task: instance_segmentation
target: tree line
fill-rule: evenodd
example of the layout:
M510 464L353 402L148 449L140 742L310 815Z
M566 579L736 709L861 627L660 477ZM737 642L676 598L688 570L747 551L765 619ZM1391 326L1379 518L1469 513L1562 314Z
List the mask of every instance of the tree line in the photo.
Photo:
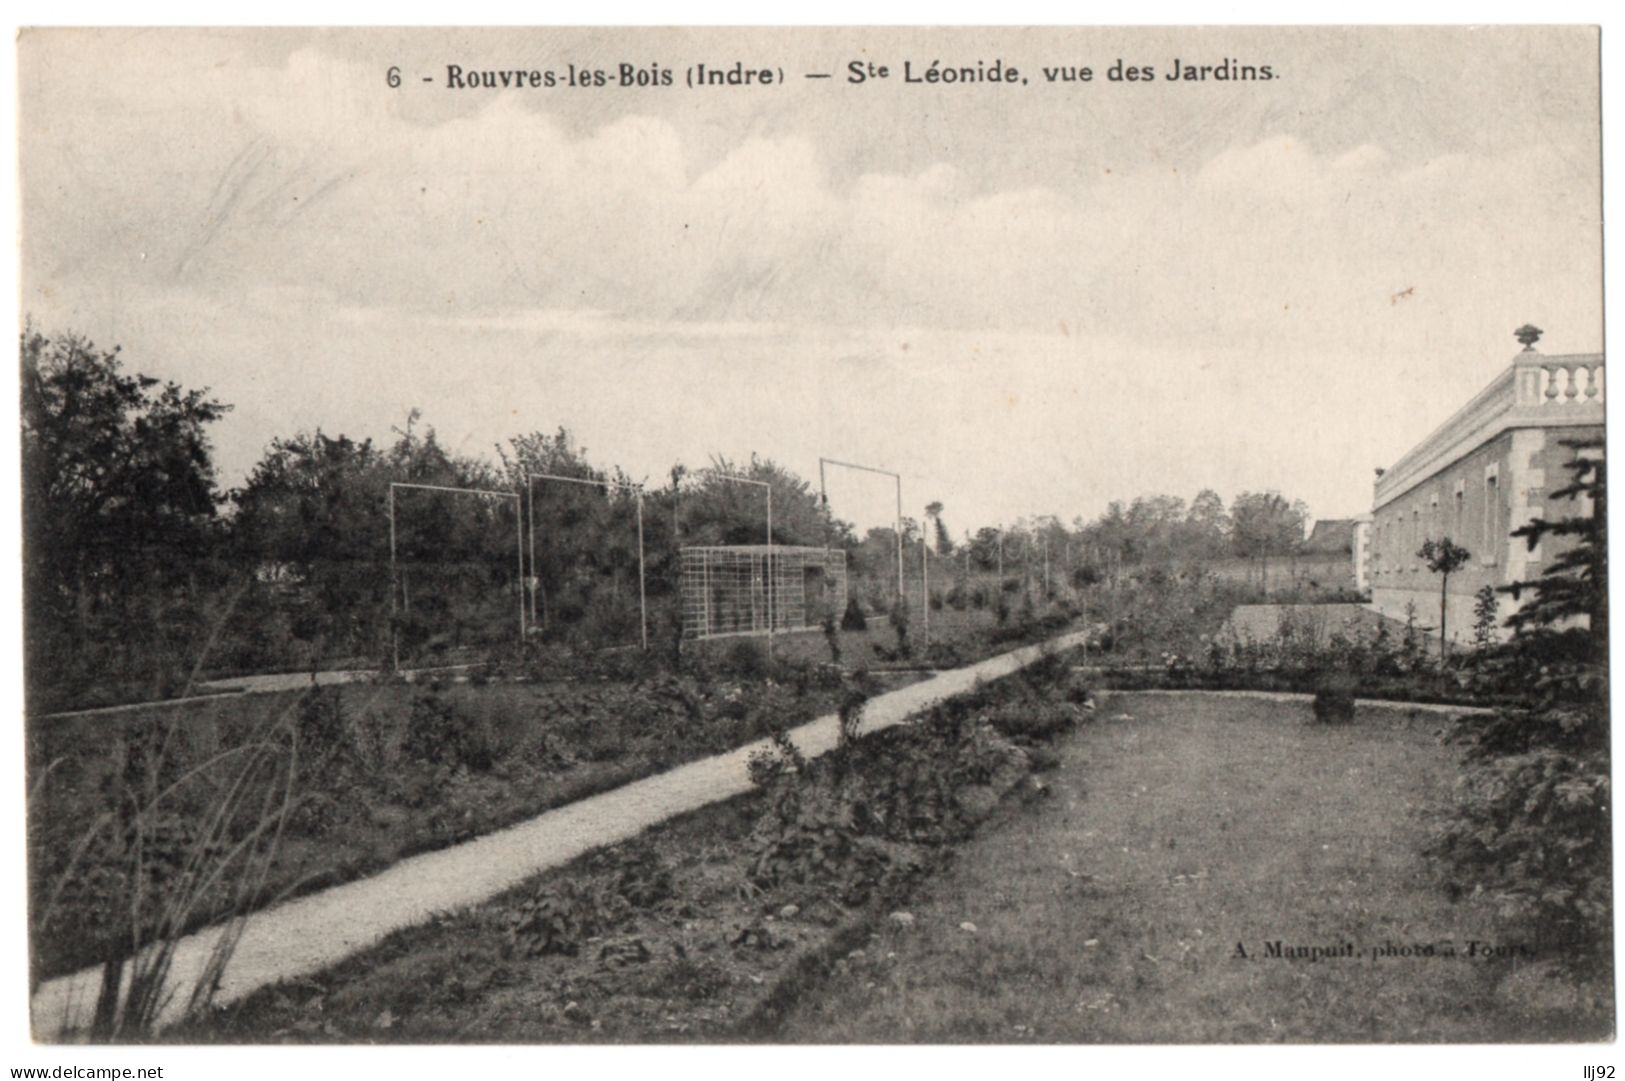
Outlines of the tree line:
M807 481L773 460L715 458L697 470L678 465L654 482L637 482L620 468L596 466L566 428L515 435L488 457L454 452L414 410L383 443L315 429L273 439L239 487L220 486L209 431L232 407L209 394L127 370L123 355L72 333L49 335L29 325L20 337L26 664L31 709L171 695L210 672L305 668L320 663L376 663L390 642L414 655L510 643L519 608L542 620L548 633L588 641L632 640L636 616L638 507L629 485L642 489L643 583L656 636L677 634L681 546L759 544L767 539L764 489L728 479L742 476L772 487L774 543L841 547L855 581L895 582L898 532L892 527L857 532L834 515ZM1216 493L1204 490L1190 502L1160 494L1112 504L1095 521L1030 518L1005 528L983 527L955 542L941 501L902 523L902 541L912 566L923 535L934 552L983 573L1031 567L1042 549L1077 586L1099 580L1111 566L1285 553L1302 539L1307 509L1274 493L1242 493L1227 509ZM396 578L390 576L390 485L423 485L394 491ZM449 496L440 487L521 494L521 499ZM534 544L519 506L533 502L542 535ZM524 482L540 474L579 478L584 485Z

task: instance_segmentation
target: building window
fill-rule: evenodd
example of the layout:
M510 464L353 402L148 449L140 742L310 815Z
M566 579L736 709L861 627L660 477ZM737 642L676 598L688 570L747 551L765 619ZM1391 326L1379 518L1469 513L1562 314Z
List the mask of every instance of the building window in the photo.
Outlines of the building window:
M1453 493L1452 532L1454 537L1465 538L1465 481L1458 480L1455 485Z
M1481 562L1494 565L1502 531L1502 513L1497 468L1491 465L1486 471L1484 484L1485 488L1485 500L1483 522L1483 538L1484 550Z

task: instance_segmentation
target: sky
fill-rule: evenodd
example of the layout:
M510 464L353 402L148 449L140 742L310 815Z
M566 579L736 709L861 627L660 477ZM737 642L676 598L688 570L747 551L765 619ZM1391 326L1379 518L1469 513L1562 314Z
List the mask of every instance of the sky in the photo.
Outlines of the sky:
M1051 513L1068 522L1140 494L1277 489L1328 518L1369 510L1374 467L1389 466L1513 360L1516 326L1539 324L1546 353L1601 351L1602 302L1597 39L1590 29L1308 30L805 30L25 31L19 42L22 309L38 328L120 345L128 367L212 392L235 408L214 430L222 484L238 484L272 438L314 428L385 439L415 406L449 446L479 454L517 433L569 427L594 460L658 482L671 465L762 454L816 482L820 455L901 472L906 515L939 500L954 532ZM445 70L606 68L670 69L671 88L448 89ZM834 512L862 526L889 522L895 497L889 479L837 471L829 477ZM931 63L1016 65L1028 84L911 85L898 76ZM687 89L689 64L783 68L784 86ZM1167 82L1172 60L1272 66L1271 82ZM1152 82L1110 82L1117 60L1158 69ZM1042 68L1086 65L1093 82L1048 84ZM852 60L890 66L889 80L845 81Z

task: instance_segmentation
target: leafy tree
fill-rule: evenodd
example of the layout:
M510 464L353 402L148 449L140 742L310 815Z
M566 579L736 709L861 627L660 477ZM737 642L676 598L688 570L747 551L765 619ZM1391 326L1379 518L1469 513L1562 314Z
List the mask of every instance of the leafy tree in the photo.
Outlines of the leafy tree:
M1231 520L1220 496L1211 489L1203 489L1192 500L1186 517L1184 547L1189 555L1198 558L1211 558L1223 554L1229 543Z
M1469 550L1456 544L1446 536L1437 541L1426 539L1417 554L1431 572L1441 575L1440 622L1439 630L1441 646L1440 660L1441 666L1448 660L1447 613L1447 593L1449 576L1468 562L1471 557Z
M1259 560L1261 587L1267 591L1268 560L1273 556L1292 554L1302 542L1309 511L1301 500L1288 501L1278 492L1266 491L1258 493L1244 492L1237 495L1231 506L1232 546L1239 556Z
M926 506L926 516L932 520L934 527L936 550L938 555L946 556L952 554L955 548L951 535L942 518L944 506L941 501L934 501Z
M997 569L1000 540L1000 531L994 527L981 527L967 542L970 548L971 559L973 566L982 571L993 571Z
M587 644L603 645L634 640L638 637L638 498L633 479L620 468L601 469L593 465L569 431L561 426L552 436L539 432L518 436L496 449L506 475L501 487L522 493L532 518L531 535L526 536L528 598L542 633L550 638L576 638ZM658 629L670 621L661 617L662 609L673 606L671 583L679 559L674 540L673 493L664 489L645 493L643 524L646 592L652 608L651 626ZM574 483L545 477L590 482Z
M770 459L753 455L748 463L736 463L725 457L714 456L710 467L694 472L682 495L682 544L687 545L745 545L766 543L766 495L760 484L742 484L726 479L731 475L768 484L772 489L773 540L777 544L846 546L850 539L850 527L831 516L807 481Z
M456 455L441 446L432 427L419 431L420 412L413 410L389 447L317 431L274 439L233 499L238 510L231 527L235 553L252 571L265 621L279 625L290 642L264 641L259 663L315 660L321 655L377 652L385 643L391 590L397 588L406 649L439 635L444 645L463 644L469 637L511 640L516 520L512 501L399 490L396 496L397 583L389 581L389 496L391 482L509 491L503 477L483 461ZM292 646L303 653L297 657L282 655Z
M388 454L369 441L327 435L320 430L273 439L243 485L232 497L237 509L231 533L238 558L250 567L268 613L260 617L264 626L282 625L290 643L265 642L267 650L297 643L305 650L365 648L363 625L380 623L388 594L386 501L389 481L396 476ZM255 658L263 663L287 659L273 655Z
M231 408L199 391L124 370L120 349L102 350L72 332L51 337L29 326L21 335L21 465L28 673L39 691L44 681L67 684L134 676L153 681L153 693L180 676L201 646L204 575L218 538L216 481L207 429Z
M1540 578L1512 583L1502 588L1518 600L1526 590L1533 596L1507 620L1516 634L1551 629L1580 617L1587 621L1590 653L1595 661L1607 662L1608 617L1606 465L1602 455L1605 445L1600 438L1564 441L1576 454L1566 467L1572 475L1569 484L1551 494L1553 500L1589 499L1590 512L1556 520L1534 519L1511 534L1524 539L1532 551L1547 536L1574 540L1547 562Z

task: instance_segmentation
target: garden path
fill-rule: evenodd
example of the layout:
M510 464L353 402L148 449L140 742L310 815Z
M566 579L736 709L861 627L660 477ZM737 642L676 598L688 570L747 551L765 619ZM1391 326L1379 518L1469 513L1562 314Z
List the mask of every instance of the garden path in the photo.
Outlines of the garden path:
M438 913L481 902L544 870L564 864L585 852L627 839L664 820L749 790L748 758L766 744L762 740L721 755L699 760L542 814L527 821L456 846L409 858L374 876L283 903L251 916L219 981L215 1003L229 1003L262 986L318 971L370 946L396 930L425 922ZM972 688L977 681L1010 674L1038 659L1047 647L1069 648L1083 643L1086 632L1072 632L1043 645L1024 647L869 699L864 713L864 730L879 730L902 722L911 715ZM36 1040L68 1040L86 1025L94 1008L101 970L88 969L45 982L32 999L31 1010ZM168 979L169 1000L159 1019L162 1027L183 1015L190 990L204 971L224 929L216 925L185 937L177 944ZM810 758L836 746L839 720L832 713L792 730L791 739Z

